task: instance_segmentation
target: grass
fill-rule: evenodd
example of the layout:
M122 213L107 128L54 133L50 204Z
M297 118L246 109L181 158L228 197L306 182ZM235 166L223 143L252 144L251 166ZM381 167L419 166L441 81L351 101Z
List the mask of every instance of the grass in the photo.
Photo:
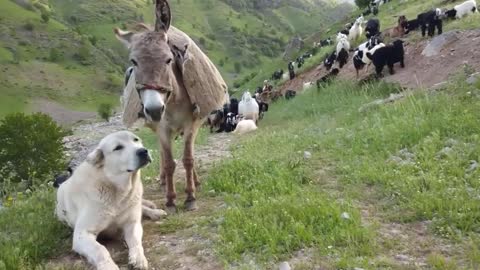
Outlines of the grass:
M433 250L426 262L434 269L471 269L480 259L478 247L470 241L478 237L480 224L478 197L480 170L470 169L471 160L480 161L480 121L476 115L480 102L480 89L463 83L466 75L458 75L444 92L432 94L420 91L392 105L372 108L362 113L358 111L363 104L399 91L396 86L382 83L360 87L350 82L338 82L320 91L311 91L299 96L293 102L281 102L272 107L257 133L242 140L232 150L234 158L218 165L209 174L206 186L228 202L219 227L220 239L217 243L218 253L230 265L251 260L270 269L272 260L287 260L299 249L314 248L313 257L336 268L396 266L395 262L387 262L374 255L396 247L395 242L379 241L375 226L366 226L360 220L358 200L378 205L380 221L407 224L429 220L431 237L444 239L456 244L464 252L436 254ZM350 213L351 221L347 223L338 216L344 212ZM330 177L319 176L318 171L330 167ZM313 153L310 161L303 158L304 150Z
M0 212L0 269L10 270L21 269L34 269L38 266L41 266L44 260L62 252L68 248L69 244L69 237L70 233L66 226L58 221L54 215L55 197L53 189L42 187L30 194L17 195L12 201L7 200L7 204L13 204Z

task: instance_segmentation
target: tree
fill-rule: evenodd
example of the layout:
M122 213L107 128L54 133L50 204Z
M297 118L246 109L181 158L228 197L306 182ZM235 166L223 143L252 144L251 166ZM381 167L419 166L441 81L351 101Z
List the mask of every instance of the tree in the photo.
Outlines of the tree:
M97 111L100 117L104 120L108 122L110 117L111 117L112 113L113 107L111 104L107 103L104 103L100 104Z
M355 0L355 4L360 8L364 8L368 6L371 1L372 0Z
M59 126L47 115L39 113L28 115L21 113L6 116L0 123L0 144L2 147L0 150L0 183L4 183L8 181L11 183L18 183L23 182L25 188L29 188L35 185L51 181L53 173L63 170L65 166L62 138L66 135L64 130Z

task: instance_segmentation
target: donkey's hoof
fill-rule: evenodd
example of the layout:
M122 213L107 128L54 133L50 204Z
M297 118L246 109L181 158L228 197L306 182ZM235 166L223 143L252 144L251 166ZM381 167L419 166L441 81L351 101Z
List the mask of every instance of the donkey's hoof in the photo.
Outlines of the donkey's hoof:
M166 205L166 209L165 209L168 215L169 214L173 214L177 213L177 208L175 204L173 203L171 204L167 203Z
M185 201L185 209L188 211L194 211L198 209L198 207L196 201L197 200L191 200L189 201Z

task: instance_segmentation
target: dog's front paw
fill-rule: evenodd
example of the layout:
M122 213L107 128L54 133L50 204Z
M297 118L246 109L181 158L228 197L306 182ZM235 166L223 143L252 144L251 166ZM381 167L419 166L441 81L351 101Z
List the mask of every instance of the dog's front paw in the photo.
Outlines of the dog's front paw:
M119 270L119 268L112 260L108 260L106 261L100 262L97 266L97 270Z
M161 209L151 209L151 211L149 211L148 216L151 220L155 221L160 219L165 216L167 216L167 212Z
M129 256L129 265L133 267L135 269L142 270L144 270L148 269L148 262L146 258L142 252L135 252Z

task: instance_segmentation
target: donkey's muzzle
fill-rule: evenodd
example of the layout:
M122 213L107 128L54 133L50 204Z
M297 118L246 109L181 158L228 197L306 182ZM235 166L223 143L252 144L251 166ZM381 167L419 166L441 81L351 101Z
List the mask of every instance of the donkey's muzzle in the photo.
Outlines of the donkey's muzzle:
M153 107L145 108L145 114L149 116L154 122L158 122L160 121L164 110L164 106L156 106L158 107Z

